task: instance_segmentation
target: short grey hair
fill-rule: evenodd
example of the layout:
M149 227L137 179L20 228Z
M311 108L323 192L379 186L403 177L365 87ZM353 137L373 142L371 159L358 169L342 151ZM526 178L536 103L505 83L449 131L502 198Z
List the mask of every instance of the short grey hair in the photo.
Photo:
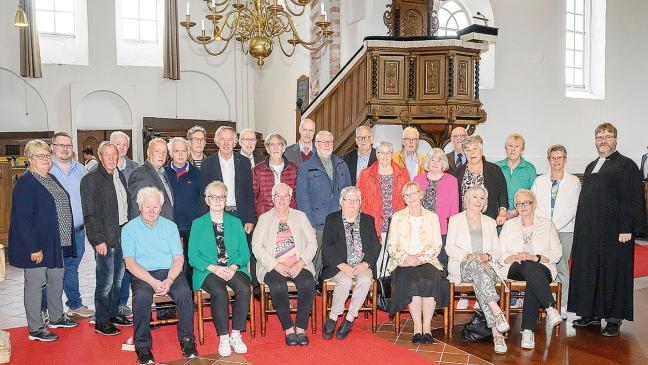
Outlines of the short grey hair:
M115 131L111 133L110 138L109 137L110 142L115 143L115 139L118 137L122 137L126 138L128 144L130 145L130 138L127 134L122 131Z
M445 172L449 169L449 164L448 159L445 153L442 149L438 148L433 148L426 156L425 162L423 166L425 171L429 171L429 164L432 159L439 160L442 164L442 171Z
M355 136L358 137L359 132L363 129L367 129L365 130L369 131L370 135L372 135L372 129L368 126L362 125L364 126L360 126L355 129Z
M316 134L315 139L315 141L319 141L317 140L321 137L319 136L327 135L334 139L334 137L332 133L330 131L326 130L321 130Z
M136 201L140 209L145 200L150 197L154 197L157 198L161 206L164 204L164 196L162 192L158 189L152 186L148 186L139 190L136 196Z
M165 145L165 148L167 143L163 138L158 137L151 139L148 144L147 149L147 150L151 148L156 143L161 143Z
M339 203L341 208L343 203L343 202L348 195L356 192L359 197L359 201L361 205L362 203L362 193L360 189L357 187L352 185L346 187L341 190L340 194Z
M390 154L394 152L394 144L388 141L384 140L382 142L381 140L376 150L377 151L378 151L382 148L387 148Z
M100 155L102 155L104 150L109 146L111 146L115 147L115 150L118 150L117 146L113 143L109 141L104 141L100 143L98 147L97 152Z
M272 133L267 136L264 141L264 146L267 148L269 144L272 139L278 139L286 148L287 143L284 137L281 135L277 133Z
M226 195L228 194L228 189L226 185L221 181L215 180L217 181L213 181L207 185L204 192L205 196L209 196L215 190L219 188L223 190Z
M477 144L476 145L483 149L483 142L482 138L478 135L472 135L467 137L466 137L462 143L462 148L465 152L467 149L467 147Z
M486 188L482 186L476 185L466 190L463 197L463 210L466 210L472 200L472 193L478 190L480 190L484 192L485 200L484 204L481 210L482 213L486 211L488 204L488 191Z
M567 157L567 151L565 147L562 145L558 144L556 145L552 145L547 151L547 159L549 159L552 152L562 152L565 158Z
M412 131L416 133L417 138L420 138L420 133L416 128L409 126L405 128L404 127L402 134L402 138L405 138L405 136L408 132L412 132Z
M537 200L535 195L531 190L527 189L520 189L516 191L514 195L514 202L516 201L519 195L527 195L532 201L535 204Z
M183 143L186 147L188 152L190 150L190 146L189 142L185 139L181 137L175 137L171 139L170 139L167 145L167 147L170 155L172 153L174 144L179 143Z
M40 149L46 150L48 153L52 153L50 145L43 141L39 139L35 139L30 141L26 144L26 145L24 149L24 155L26 158L30 158L35 154L35 150Z
M255 139L257 138L256 133L254 130L247 128L239 132L239 136L241 136L242 137L244 133L252 133Z
M234 142L234 143L238 143L238 137L236 131L233 127L229 126L222 126L218 128L215 133L215 138L219 138L217 137L224 131L229 131L233 133L234 137L233 136Z
M197 132L202 132L205 136L206 138L206 132L205 128L199 125L196 125L192 127L187 131L187 140L191 140L193 134Z
M278 190L284 188L282 189L286 189L292 199L293 194L293 190L288 184L281 182L279 183L274 185L271 191L272 197L274 198L277 193Z

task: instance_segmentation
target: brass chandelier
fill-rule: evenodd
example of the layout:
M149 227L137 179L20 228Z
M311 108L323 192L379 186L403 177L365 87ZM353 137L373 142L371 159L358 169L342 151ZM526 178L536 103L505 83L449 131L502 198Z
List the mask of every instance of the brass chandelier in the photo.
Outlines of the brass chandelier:
M275 41L287 57L291 57L294 53L296 46L300 45L309 50L319 50L325 45L327 39L334 33L328 28L331 24L328 20L322 4L321 9L321 18L314 24L320 29L314 39L308 40L301 39L292 18L302 16L306 7L315 0L202 0L207 3L208 13L201 21L201 33L197 36L192 35L191 28L197 25L190 19L189 1L187 4L185 21L179 23L185 28L191 40L203 46L208 55L217 56L223 53L228 47L230 41L234 40L240 43L244 54L248 54L256 59L260 70L264 64L265 60L272 52ZM208 34L206 27L206 20L212 24L212 31Z

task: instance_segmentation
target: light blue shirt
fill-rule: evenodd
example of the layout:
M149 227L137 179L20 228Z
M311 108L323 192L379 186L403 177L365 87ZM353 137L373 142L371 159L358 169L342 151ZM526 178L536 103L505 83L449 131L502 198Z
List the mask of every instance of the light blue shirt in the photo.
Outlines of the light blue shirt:
M418 154L416 153L415 152L410 160L407 156L403 151L403 158L410 176L411 181L417 176L418 172Z
M148 271L167 269L171 267L173 260L173 256L183 256L183 251L178 230L176 224L169 220L161 216L158 217L155 226L151 228L144 223L140 215L133 219L122 228L121 237L121 244L124 257L132 257L141 266Z
M85 166L75 161L70 161L70 168L67 174L59 167L55 159L52 159L52 167L49 173L53 174L69 195L74 222L74 227L76 228L84 224L80 192L80 184L81 180L87 173Z
M356 179L358 179L362 170L368 167L369 159L371 154L371 150L368 155L364 156L360 156L358 152L356 175Z

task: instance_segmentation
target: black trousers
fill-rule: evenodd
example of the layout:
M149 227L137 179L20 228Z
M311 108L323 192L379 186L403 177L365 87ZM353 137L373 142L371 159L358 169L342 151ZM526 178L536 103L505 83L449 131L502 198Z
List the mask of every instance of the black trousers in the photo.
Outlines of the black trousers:
M190 235L190 230L182 230L178 232L180 233L181 240L183 247L184 261L183 268L183 272L185 276L190 288L193 287L192 283L193 267L189 264L188 253L188 247Z
M550 284L552 280L550 270L542 264L535 262L526 260L521 263L514 262L510 267L507 278L527 282L522 315L522 329L534 330L537 324L538 311L541 307L545 309L556 303L550 289Z
M209 293L211 300L211 309L213 321L218 335L220 336L229 334L229 299L226 286L228 286L235 292L235 298L232 307L232 330L246 331L246 320L250 304L250 280L248 276L238 270L228 282L212 273L207 276L201 287L204 290Z
M154 289L148 284L133 275L131 283L131 287L133 295L134 333L134 343L136 348L147 347L152 347L152 338L150 332L151 306L153 302ZM188 338L195 340L193 329L194 327L194 305L192 296L192 292L186 280L185 276L181 274L175 280L170 289L169 294L176 304L179 318L178 329L178 340ZM149 271L152 276L161 281L167 278L169 269Z
M275 270L270 271L265 275L264 282L268 285L273 304L276 309L279 318L283 329L286 330L295 327L306 329L308 328L308 318L314 298L315 286L314 278L311 272L304 268L295 278L288 278L281 275ZM295 284L298 294L297 313L294 325L290 315L290 308L288 287L287 282L291 281Z
M259 284L258 279L256 276L256 270L257 262L256 258L252 252L252 236L254 231L253 230L250 234L246 234L246 235L248 246L250 253L249 267L249 271L251 278L251 283L253 287L254 288L258 288Z

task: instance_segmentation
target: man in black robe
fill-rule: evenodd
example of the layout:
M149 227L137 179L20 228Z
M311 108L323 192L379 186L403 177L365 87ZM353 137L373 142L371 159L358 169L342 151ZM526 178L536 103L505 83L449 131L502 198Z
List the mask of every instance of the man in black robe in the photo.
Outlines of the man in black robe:
M611 123L603 123L595 129L595 143L600 157L588 165L585 172L576 215L570 284L568 310L582 317L573 322L574 327L600 326L602 317L607 323L605 328L601 333L605 336L617 336L623 319L633 320L633 272L635 235L646 230L643 206L643 196L640 172L635 162L616 151L617 141L617 130Z

